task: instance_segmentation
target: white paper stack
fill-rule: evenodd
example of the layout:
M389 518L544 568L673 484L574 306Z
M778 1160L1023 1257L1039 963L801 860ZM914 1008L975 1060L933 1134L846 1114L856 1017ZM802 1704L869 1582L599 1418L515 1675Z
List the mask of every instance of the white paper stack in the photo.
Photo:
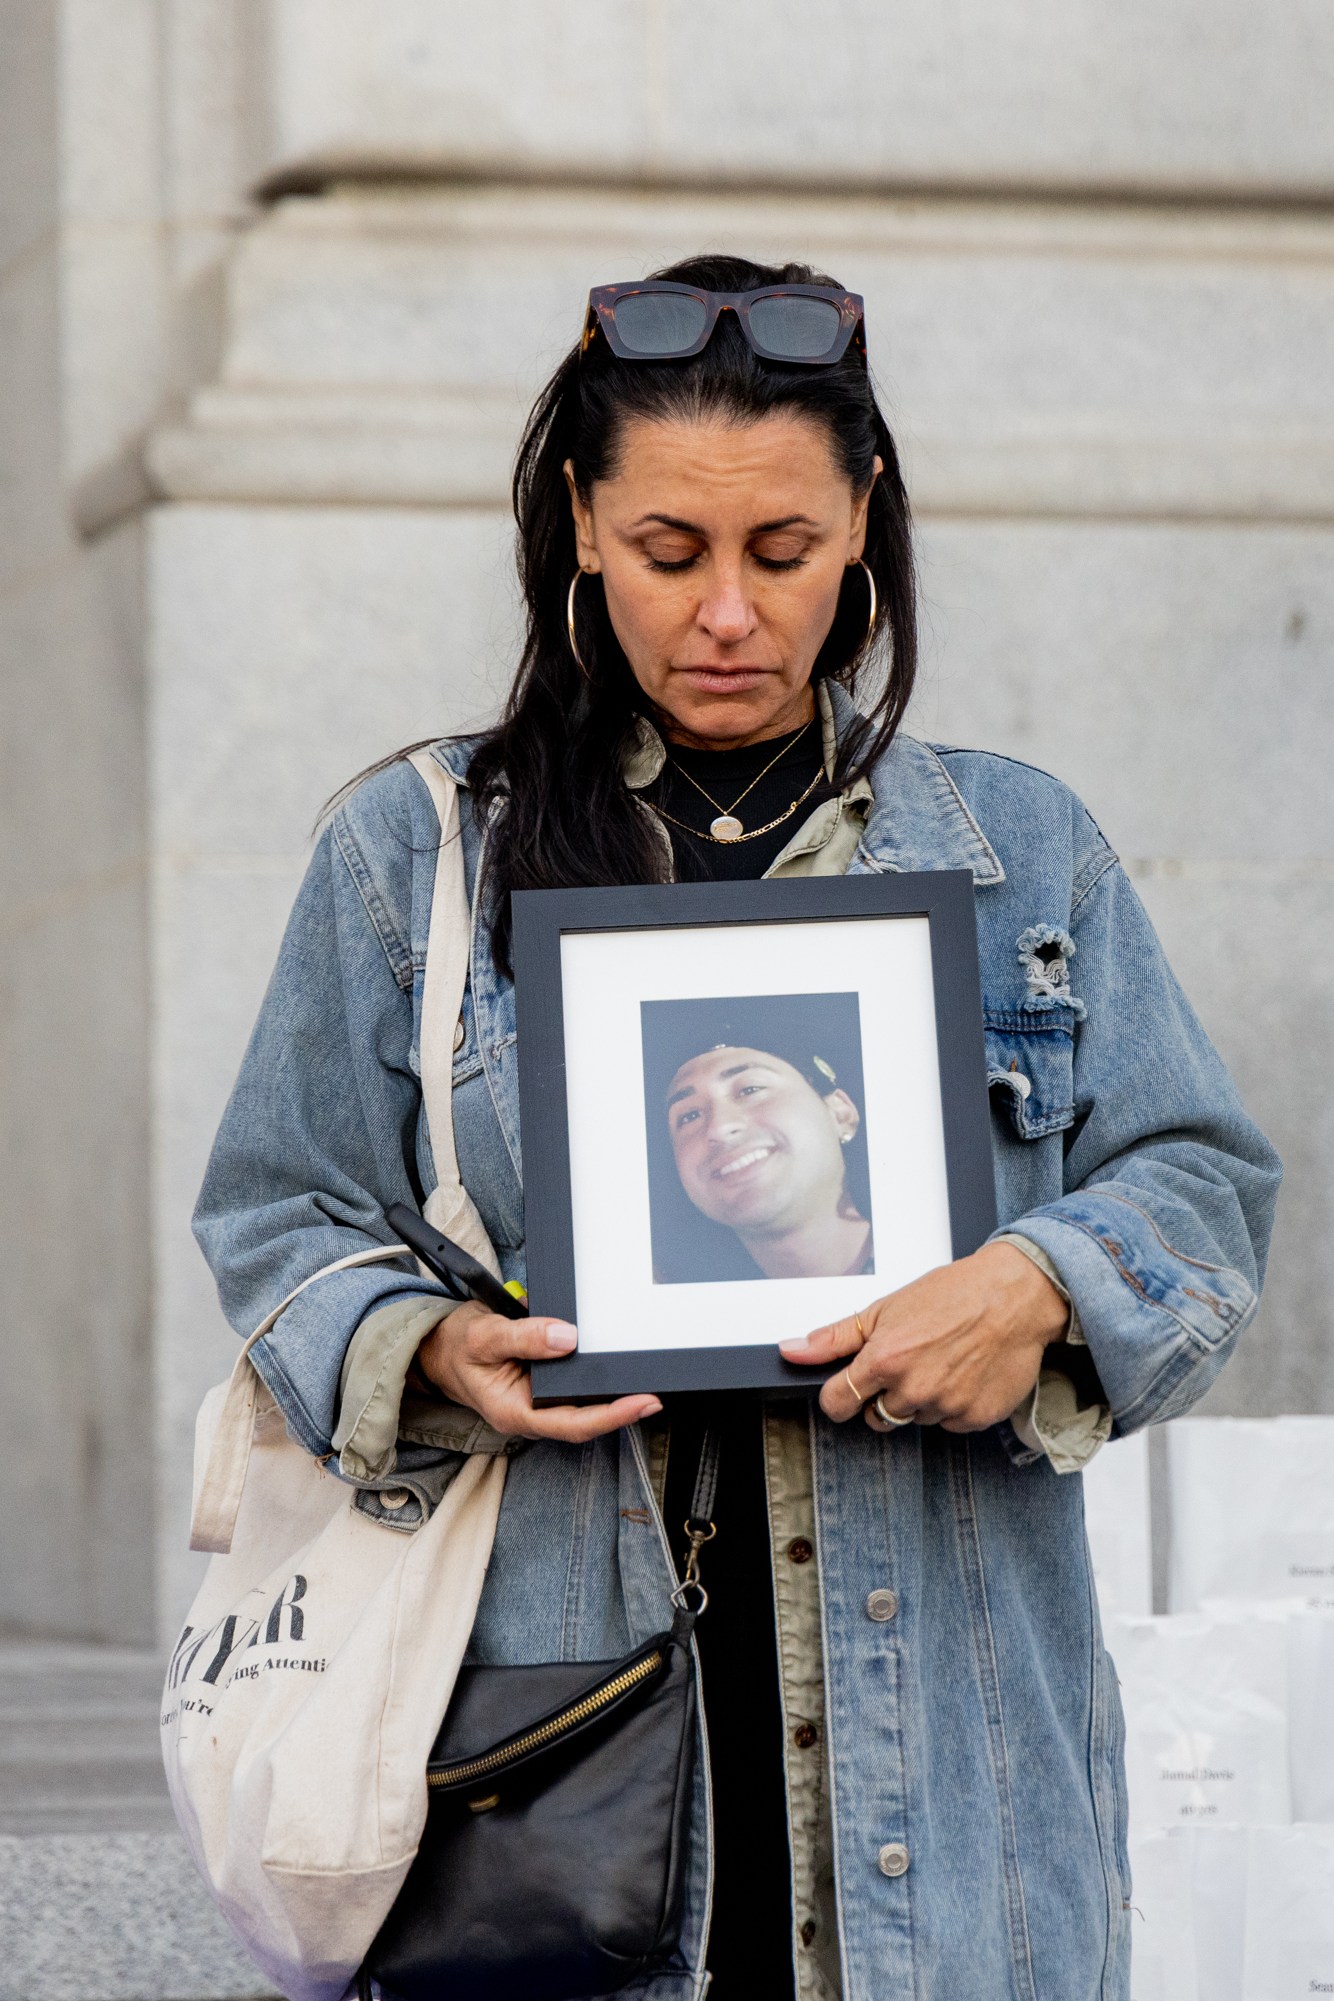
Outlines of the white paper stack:
M1334 1994L1334 1826L1303 1826L1249 1832L1246 1896L1246 1928L1241 2001L1305 2001L1311 1996Z
M1185 1419L1167 1427L1170 1522L1169 1610L1193 1612L1206 1599L1301 1599L1310 1606L1334 1609L1334 1417L1285 1417L1267 1420Z
M1085 1516L1093 1572L1104 1624L1116 1617L1149 1615L1153 1610L1148 1435L1144 1430L1106 1445L1095 1456L1083 1476Z
M1334 1823L1334 1611L1302 1611L1291 1614L1287 1623L1289 1684L1289 1725L1293 1814L1296 1821Z
M1292 1818L1289 1761L1287 1634L1282 1620L1224 1611L1113 1621L1107 1637L1120 1680L1127 1725L1127 1763L1132 1835L1207 1823L1287 1824Z
M1168 1616L1144 1616L1149 1586L1147 1478L1129 1473L1130 1457L1086 1474L1089 1533L1107 1640L1117 1668L1126 1715L1134 1921L1132 2001L1290 2001L1334 1992L1334 1418L1305 1417L1270 1420L1185 1420L1168 1427L1170 1548Z
M1193 1843L1162 1831L1131 1841L1130 1852L1136 1919L1132 1958L1131 2001L1197 2001L1198 1989L1193 1918L1192 1885Z
M1192 1849L1192 1903L1198 1990L1193 1997L1188 1990L1173 2001L1243 2001L1243 1963L1247 1908L1248 1830L1242 1827L1196 1828L1189 1837Z

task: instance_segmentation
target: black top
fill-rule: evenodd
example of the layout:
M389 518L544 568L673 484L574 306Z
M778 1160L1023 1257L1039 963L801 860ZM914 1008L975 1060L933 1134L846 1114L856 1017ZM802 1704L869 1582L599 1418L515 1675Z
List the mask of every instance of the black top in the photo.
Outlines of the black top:
M664 1514L674 1553L682 1563L702 1431L707 1418L720 1430L719 1476L714 1516L718 1535L701 1550L701 1575L710 1601L696 1628L709 1739L716 1854L713 1914L707 1954L711 2001L791 2001L794 1994L791 1870L784 1777L783 1734L769 1523L759 1399L750 1393L673 1398ZM667 818L678 879L690 882L760 878L819 803L835 795L823 773L819 718L803 731L736 751L704 752L671 748L663 774L644 794ZM703 837L718 809L728 809L782 748L778 761L735 806L746 832L782 816L780 824L754 839L722 844ZM681 773L698 780L714 803L703 797ZM808 796L790 813L786 812L809 786Z
M671 838L677 876L680 881L754 880L763 875L817 805L836 795L824 773L819 717L798 731L741 749L715 753L670 746L662 774L641 795L662 812ZM748 837L726 844L707 837L711 821L733 808Z
M669 1398L671 1428L664 1514L671 1543L681 1568L687 1544L685 1533L705 1420L713 1421L720 1434L718 1481L713 1517L718 1533L700 1552L700 1575L710 1599L696 1626L710 1754L715 1844L714 1900L706 1963L714 1978L709 2001L794 2001L791 1866L784 1777L782 1720L769 1526L759 1398L750 1392Z

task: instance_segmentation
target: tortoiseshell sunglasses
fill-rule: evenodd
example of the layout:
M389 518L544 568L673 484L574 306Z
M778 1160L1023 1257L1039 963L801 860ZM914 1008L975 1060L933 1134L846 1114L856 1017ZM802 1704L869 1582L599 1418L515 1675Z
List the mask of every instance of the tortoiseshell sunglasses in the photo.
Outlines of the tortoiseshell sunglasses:
M777 285L736 293L717 292L669 281L645 281L596 287L590 293L581 350L585 352L600 331L617 358L642 361L687 358L704 350L723 311L733 311L754 354L769 361L826 366L840 361L854 335L864 356L864 302L860 295L805 284Z

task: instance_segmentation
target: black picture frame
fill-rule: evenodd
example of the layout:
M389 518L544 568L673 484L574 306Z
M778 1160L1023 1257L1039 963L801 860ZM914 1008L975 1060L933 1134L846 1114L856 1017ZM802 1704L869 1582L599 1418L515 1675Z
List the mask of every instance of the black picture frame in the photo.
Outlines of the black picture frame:
M512 898L519 1096L523 1137L527 1277L531 1311L578 1323L561 946L565 935L721 926L815 924L833 919L878 921L926 917L929 927L950 1239L956 1259L981 1247L997 1225L972 875L966 870L814 878L518 892ZM787 1363L776 1346L717 1346L582 1353L532 1366L533 1395L536 1406L600 1401L627 1394L743 1389L811 1391L828 1372Z

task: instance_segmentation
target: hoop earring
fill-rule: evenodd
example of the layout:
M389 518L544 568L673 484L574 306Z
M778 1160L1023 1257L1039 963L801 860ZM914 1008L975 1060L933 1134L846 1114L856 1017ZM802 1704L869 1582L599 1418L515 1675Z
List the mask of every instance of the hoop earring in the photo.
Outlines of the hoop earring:
M575 627L575 594L577 585L584 572L581 568L577 568L572 578L567 597L567 630L570 648L577 665L582 675L591 685L592 677L580 653L577 642Z
M863 558L857 558L856 563L865 573L869 590L869 612L866 633L858 651L863 651L869 644L874 634L878 612L878 595L874 575Z

